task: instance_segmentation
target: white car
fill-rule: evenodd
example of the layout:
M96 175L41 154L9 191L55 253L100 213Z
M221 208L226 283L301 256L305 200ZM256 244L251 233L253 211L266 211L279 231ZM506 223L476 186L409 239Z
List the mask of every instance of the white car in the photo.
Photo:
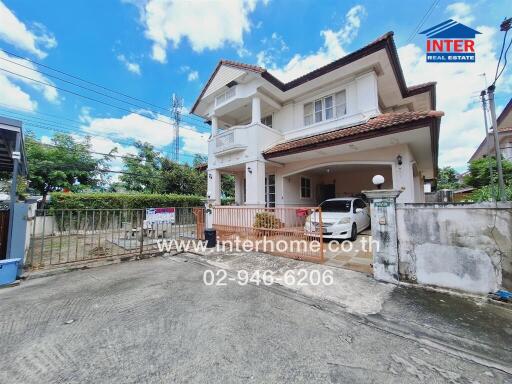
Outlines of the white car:
M321 212L323 238L330 239L349 239L353 241L357 238L357 234L364 230L370 226L370 217L368 205L360 198L336 198L326 200L320 204ZM320 218L318 212L313 212L306 221L305 230L307 233L318 232Z

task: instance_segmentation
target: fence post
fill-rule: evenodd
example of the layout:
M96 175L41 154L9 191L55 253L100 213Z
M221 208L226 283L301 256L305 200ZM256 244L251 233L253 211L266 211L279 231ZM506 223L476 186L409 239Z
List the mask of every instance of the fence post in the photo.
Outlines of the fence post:
M399 274L398 265L399 261L398 252L398 240L396 220L396 199L402 191L398 190L372 190L370 191L362 191L371 201L371 223L373 262L373 273L375 279L388 282L398 282L399 278Z
M144 224L143 226L144 213L142 209L140 211L140 226L141 230L140 235L140 248L139 253L140 257L143 253L144 239Z

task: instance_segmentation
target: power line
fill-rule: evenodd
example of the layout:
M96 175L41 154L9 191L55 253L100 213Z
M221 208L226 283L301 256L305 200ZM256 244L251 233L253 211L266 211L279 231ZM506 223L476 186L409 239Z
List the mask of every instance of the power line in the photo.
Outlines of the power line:
M51 87L63 92L66 92L79 97L111 107L133 114L135 114L148 119L160 122L167 125L173 125L169 122L158 118L148 116L136 111L131 110L120 106L109 103L105 101L96 99L64 88L57 86L53 84L32 78L0 67L0 70L36 83Z
M113 139L109 136L104 134L95 133L88 135L65 128L65 126L61 125L57 122L53 122L36 117L27 118L22 115L19 117L20 114L14 113L9 111L7 112L1 112L7 117L13 117L22 120L27 127L32 127L51 131L61 133L73 135L85 138L91 137L91 135L102 137L111 140L116 143L127 145L132 145L137 141L133 139L129 139L117 138ZM195 155L183 152L180 152L182 156L193 158ZM156 152L160 155L165 156L162 152ZM107 155L105 153L96 153L100 154Z
M73 131L70 131L53 127L29 122L26 126L38 128L51 131L56 132L75 135ZM134 143L133 142L129 142L125 140L116 140L122 144L123 144L133 145ZM182 156L187 157L194 158L195 154L182 153ZM81 134L76 134L76 136L78 136L84 138L90 138L90 136L88 136ZM162 152L157 152L155 151L156 154L166 157ZM106 155L108 154L97 152L93 152L99 154ZM114 157L121 157L120 155L118 156L117 155ZM120 141L124 141L124 143L122 142ZM92 151L89 152L93 153ZM104 137L106 136L101 136Z
M431 5L423 16L420 20L416 27L411 34L406 42L406 45L410 43L413 39L417 33L428 19L433 12L435 7L439 2L441 0L434 0Z
M146 106L142 106L119 98L114 97L105 93L95 90L62 78L36 69L16 62L2 57L0 59L22 67L27 69L61 81L88 91L93 92L105 97L110 98L119 102L127 104L137 108L149 110ZM158 114L159 112L154 111L150 110L150 112ZM189 118L192 119L192 117Z
M167 112L167 108L163 107L141 99L126 94L112 89L99 84L61 70L44 64L27 58L1 48L0 50L9 55L42 67L46 68L74 79L105 90L122 96L130 99L136 101L143 103ZM192 115L188 114L189 118L196 120L204 124L203 120ZM27 67L21 64L2 58L5 60L12 62L12 63L33 70L35 69ZM53 75L46 74L48 77ZM37 72L44 73L36 70Z

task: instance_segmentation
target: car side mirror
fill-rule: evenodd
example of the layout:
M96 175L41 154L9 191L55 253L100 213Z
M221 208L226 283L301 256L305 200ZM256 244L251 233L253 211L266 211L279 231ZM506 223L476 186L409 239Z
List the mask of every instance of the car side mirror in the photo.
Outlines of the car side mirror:
M355 213L358 213L363 212L363 209L361 208L356 208L355 211Z

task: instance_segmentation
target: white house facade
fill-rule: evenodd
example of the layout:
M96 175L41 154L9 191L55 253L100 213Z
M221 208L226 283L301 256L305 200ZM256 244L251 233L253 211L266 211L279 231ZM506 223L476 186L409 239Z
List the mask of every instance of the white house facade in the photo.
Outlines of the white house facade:
M213 204L220 204L221 192L221 174L225 173L235 175L235 201L237 205L254 206L315 206L327 198L361 195L362 190L374 188L371 181L374 175L381 174L385 179L384 188L402 189L398 202L424 202L423 181L436 178L439 129L442 113L435 110L435 82L407 88L398 59L392 31L368 45L338 60L287 83L283 83L262 67L222 60L218 65L192 108L193 113L207 120L211 125L208 155L208 195Z

